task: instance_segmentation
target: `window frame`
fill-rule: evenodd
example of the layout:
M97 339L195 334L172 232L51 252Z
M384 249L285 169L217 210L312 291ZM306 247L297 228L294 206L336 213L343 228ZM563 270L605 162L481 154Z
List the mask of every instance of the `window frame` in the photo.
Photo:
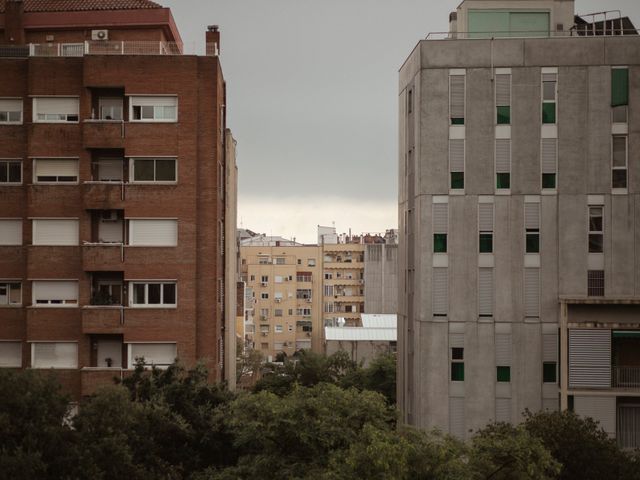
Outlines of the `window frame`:
M80 182L80 166L78 157L34 157L32 160L32 185L78 185ZM76 180L59 180L59 177L66 177L62 175L55 176L58 180L38 180L37 171L37 161L46 161L53 161L64 160L66 161L71 160L76 162Z
M450 347L449 349L450 357L449 355L450 365L450 382L465 382L465 372L464 351L464 347ZM459 350L461 354L460 358L457 358L454 354L454 350ZM461 378L459 378L457 374L461 374Z
M79 281L76 279L44 279L40 280L31 280L31 291L32 301L31 306L34 308L78 308L80 300L79 285ZM68 283L73 282L76 284L76 300L45 299L36 300L36 289L34 283L37 282L64 282Z
M628 188L629 178L628 172L629 160L629 138L627 134L614 134L611 138L611 187L613 192L626 192ZM616 166L614 161L615 149L614 145L616 139L624 139L624 167ZM614 172L617 170L625 172L625 185L622 187L614 185Z
M46 96L32 96L32 123L41 123L46 124L50 123L61 124L79 124L80 120L80 97L72 95ZM66 116L66 119L40 119L37 106L39 99L50 99L52 98L64 98L77 100L77 109L75 114L41 114L44 115L53 115ZM76 117L76 120L69 120L69 117Z
M156 184L173 185L178 183L178 160L177 156L173 157L160 157L152 156L150 157L140 156L128 157L129 173L129 183L134 184ZM153 172L154 180L136 180L135 175L136 172L135 165L137 161L153 161L154 169L153 167L154 173ZM157 161L167 161L171 159L174 163L174 180L157 180Z
M18 186L23 184L24 172L23 162L22 159L0 158L0 171L3 167L2 164L6 164L5 168L6 168L7 181L0 181L0 186ZM20 179L17 183L10 180L10 164L20 164Z
M178 307L178 282L175 280L131 280L127 282L128 296L128 307L139 309L174 309ZM154 304L149 304L149 285L151 285L160 284L160 303ZM175 301L174 303L164 303L164 285L173 285ZM135 297L135 285L144 285L144 303L134 303Z
M542 125L558 125L558 76L557 71L553 73L551 72L544 72L544 68L541 75L541 108L540 119ZM554 93L553 100L545 99L544 84L549 83L553 82L550 80L545 81L544 78L545 75L555 75L554 86ZM544 115L545 117L545 104L554 104L554 115L553 122L545 122Z
M138 94L139 95L127 95L129 107L129 122L134 123L178 123L179 119L179 102L178 95L162 94L155 95L151 94L142 95ZM167 106L163 105L136 105L134 98L175 98L175 118L171 119L157 118L155 116L156 112L156 108L162 107L163 108ZM144 107L144 106L153 108L154 115L153 118L142 118L142 109L140 113L141 118L137 120L134 116L134 111L135 107Z
M605 220L604 209L604 205L588 205L587 214L587 222L588 234L587 238L588 242L588 253L603 254L604 252L604 224ZM601 230L592 230L591 221L592 217L597 219L597 215L592 215L592 210L600 208L600 216ZM592 250L591 243L591 236L595 237L600 236L600 250Z
M22 280L16 280L2 279L0 282L0 288L6 288L6 293L7 303L0 303L0 308L22 307L23 303L23 297ZM20 286L19 287L19 302L17 303L11 301L12 286L16 285Z
M99 120L103 122L124 122L124 109L125 99L124 97L110 96L99 96L98 102ZM106 100L116 100L121 102L120 107L120 119L114 118L108 119L103 117L103 106L104 108L103 101ZM114 107L107 107L112 109Z
M1 97L0 100L17 101L18 99L21 103L21 110L19 111L20 117L20 121L13 121L9 120L11 113L16 113L15 111L7 110L0 110L7 115L7 121L0 121L0 126L17 125L22 125L24 121L24 101L22 97Z

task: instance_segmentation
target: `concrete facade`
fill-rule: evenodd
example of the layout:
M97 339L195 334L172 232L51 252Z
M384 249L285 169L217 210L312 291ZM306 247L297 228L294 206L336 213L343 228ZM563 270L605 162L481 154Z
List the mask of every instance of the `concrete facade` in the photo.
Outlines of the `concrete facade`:
M365 276L364 283L365 313L376 313L395 314L397 311L398 279L397 266L398 256L397 258L398 248L397 244L390 244L371 244L365 246L365 265L364 270Z
M420 41L400 70L399 109L399 209L398 402L406 422L424 428L436 427L461 437L493 420L518 422L523 410L568 408L571 404L598 417L593 398L604 396L612 400L614 427L616 398L640 396L640 383L625 390L602 385L581 391L571 390L568 375L569 328L590 329L605 321L615 322L621 311L613 306L640 298L640 208L640 172L635 160L640 150L640 117L634 107L640 103L640 36L447 40ZM628 119L614 122L612 103L612 72L617 66L628 69ZM612 145L616 136L627 140L626 186L613 185ZM572 322L568 303L598 295L607 300L590 320ZM602 253L589 251L591 207L602 212ZM556 146L553 188L542 178L545 139L551 139ZM497 123L497 81L508 80L509 122ZM543 121L544 82L556 82L554 122ZM497 146L507 139L509 186L499 185ZM463 145L462 186L452 184L454 145ZM452 120L455 107L449 94L462 83L462 122ZM603 272L604 291L588 290L588 272ZM637 310L619 319L619 329L639 329ZM532 249L527 242L528 234L537 234L539 246ZM560 389L559 378L569 382Z

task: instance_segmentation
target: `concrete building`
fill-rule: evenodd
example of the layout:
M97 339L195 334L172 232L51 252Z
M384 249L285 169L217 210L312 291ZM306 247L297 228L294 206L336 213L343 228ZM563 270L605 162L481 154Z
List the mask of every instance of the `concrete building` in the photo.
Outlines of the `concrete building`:
M420 41L400 70L399 240L398 401L406 422L424 428L437 427L461 437L493 420L518 421L523 410L573 408L578 414L593 416L625 447L638 446L640 438L632 426L640 417L640 235L640 171L635 160L640 150L640 84L640 38L629 20L616 13L574 18L572 0L550 0L532 2L465 0L451 17L451 31Z
M365 313L396 314L398 289L397 256L398 249L397 240L397 231L391 229L385 236L384 243L365 244L364 267L365 279L364 283Z
M348 352L352 360L367 366L373 358L382 353L391 353L396 351L397 331L397 319L395 314L373 314L363 313L361 317L362 326L349 327L343 326L325 327L325 352L329 355L341 350Z
M148 0L55 1L51 0L0 0L0 179L0 367L52 369L75 399L92 393L96 387L128 373L139 356L158 367L170 364L176 357L189 366L200 360L209 368L212 379L234 381L235 352L236 174L234 140L225 128L225 84L219 60L220 36L216 26L206 31L206 56L186 55L170 10Z

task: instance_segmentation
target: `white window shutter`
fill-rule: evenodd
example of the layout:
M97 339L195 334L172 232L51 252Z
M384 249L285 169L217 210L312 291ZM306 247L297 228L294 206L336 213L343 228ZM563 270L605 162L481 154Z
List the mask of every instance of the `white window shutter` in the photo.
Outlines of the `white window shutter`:
M177 106L178 100L176 96L131 96L130 101L131 105L140 106Z
M543 138L541 144L541 163L542 173L556 173L557 165L557 139L553 138Z
M464 334L460 333L455 333L457 334L449 334L449 347L452 348L464 348Z
M444 203L437 203L433 205L432 213L433 211L433 233L448 233L448 204Z
M79 111L79 98L75 97L36 97L34 100L34 117L40 114L55 114L78 115Z
M540 203L524 203L524 217L525 229L529 229L538 230L540 227Z
M496 365L499 366L510 366L512 362L512 338L511 334L495 334L495 343Z
M0 367L7 368L17 368L22 367L22 342L12 342L0 341Z
M600 388L611 388L611 331L607 329L569 329L569 388L585 387Z
M466 432L465 411L465 397L449 397L449 434L463 440Z
M0 219L0 245L6 246L11 245L22 245L22 219Z
M509 173L511 164L511 139L495 139L495 163L496 173Z
M65 342L42 342L42 343L32 343L32 368L60 368L73 369L78 368L78 347L77 343Z
M558 362L558 334L543 334L543 362Z
M432 297L432 313L435 315L447 315L448 311L448 268L433 268Z
M511 74L495 74L496 102L496 106L510 106L511 102Z
M136 358L144 357L144 364L152 365L166 366L172 364L175 360L177 356L176 343L143 343L135 344L130 344L131 357L130 360L130 364L135 364Z
M493 232L493 220L494 207L493 203L479 203L478 206L478 221L479 231L484 232Z
M53 176L78 177L78 159L36 159L35 166L36 177L47 176Z
M478 311L480 316L493 316L493 311L494 287L493 268L483 268L478 269Z
M538 268L524 268L524 309L525 317L535 318L539 317L540 303L540 277Z
M65 300L78 301L78 281L33 281L32 288L33 299L35 304L37 300Z
M178 231L177 220L173 219L131 219L129 222L129 244L143 246L176 246Z
M452 75L448 78L450 79L450 114L451 118L464 118L465 110L465 75Z
M14 112L18 111L22 112L23 108L23 103L22 99L8 99L0 99L0 112Z
M450 172L464 172L465 146L465 139L450 139L449 142L449 158Z
M79 244L79 223L77 219L35 219L32 221L33 235L33 245L73 246Z
M511 398L496 398L495 403L496 415L495 422L511 422Z

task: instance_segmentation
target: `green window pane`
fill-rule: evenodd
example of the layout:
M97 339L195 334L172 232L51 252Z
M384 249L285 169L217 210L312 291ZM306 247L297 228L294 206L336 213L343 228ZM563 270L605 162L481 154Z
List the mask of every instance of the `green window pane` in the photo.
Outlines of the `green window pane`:
M556 383L557 381L556 366L556 362L543 362L543 383Z
M460 362L454 362L456 363L451 363L451 381L464 381L464 363Z
M479 253L493 253L493 237L492 233L480 233L479 238Z
M136 159L134 165L134 181L154 181L154 159L146 160Z
M511 12L509 29L512 37L524 37L541 36L539 37L549 36L550 28L550 14L546 12Z
M510 367L508 366L498 366L497 369L497 381L500 382L510 382Z
M508 36L509 26L509 11L503 11L477 10L471 9L468 12L468 24L469 38L490 38L495 36L502 37Z
M464 118L451 118L451 124L454 125L464 125Z
M509 189L510 187L510 173L497 173L496 176L496 185L497 189Z
M510 124L510 106L498 106L497 109L497 124Z
M550 173L543 173L542 176L542 188L547 189L555 189L556 187L556 174Z
M441 233L439 234L434 234L434 253L446 253L447 251L447 234L443 234Z
M526 233L526 253L539 253L539 233Z
M464 189L464 172L451 172L451 189Z
M542 111L542 122L545 124L556 124L556 106L555 102L548 102L543 104Z
M614 106L628 105L629 85L628 69L624 68L625 69L611 69L611 105Z

